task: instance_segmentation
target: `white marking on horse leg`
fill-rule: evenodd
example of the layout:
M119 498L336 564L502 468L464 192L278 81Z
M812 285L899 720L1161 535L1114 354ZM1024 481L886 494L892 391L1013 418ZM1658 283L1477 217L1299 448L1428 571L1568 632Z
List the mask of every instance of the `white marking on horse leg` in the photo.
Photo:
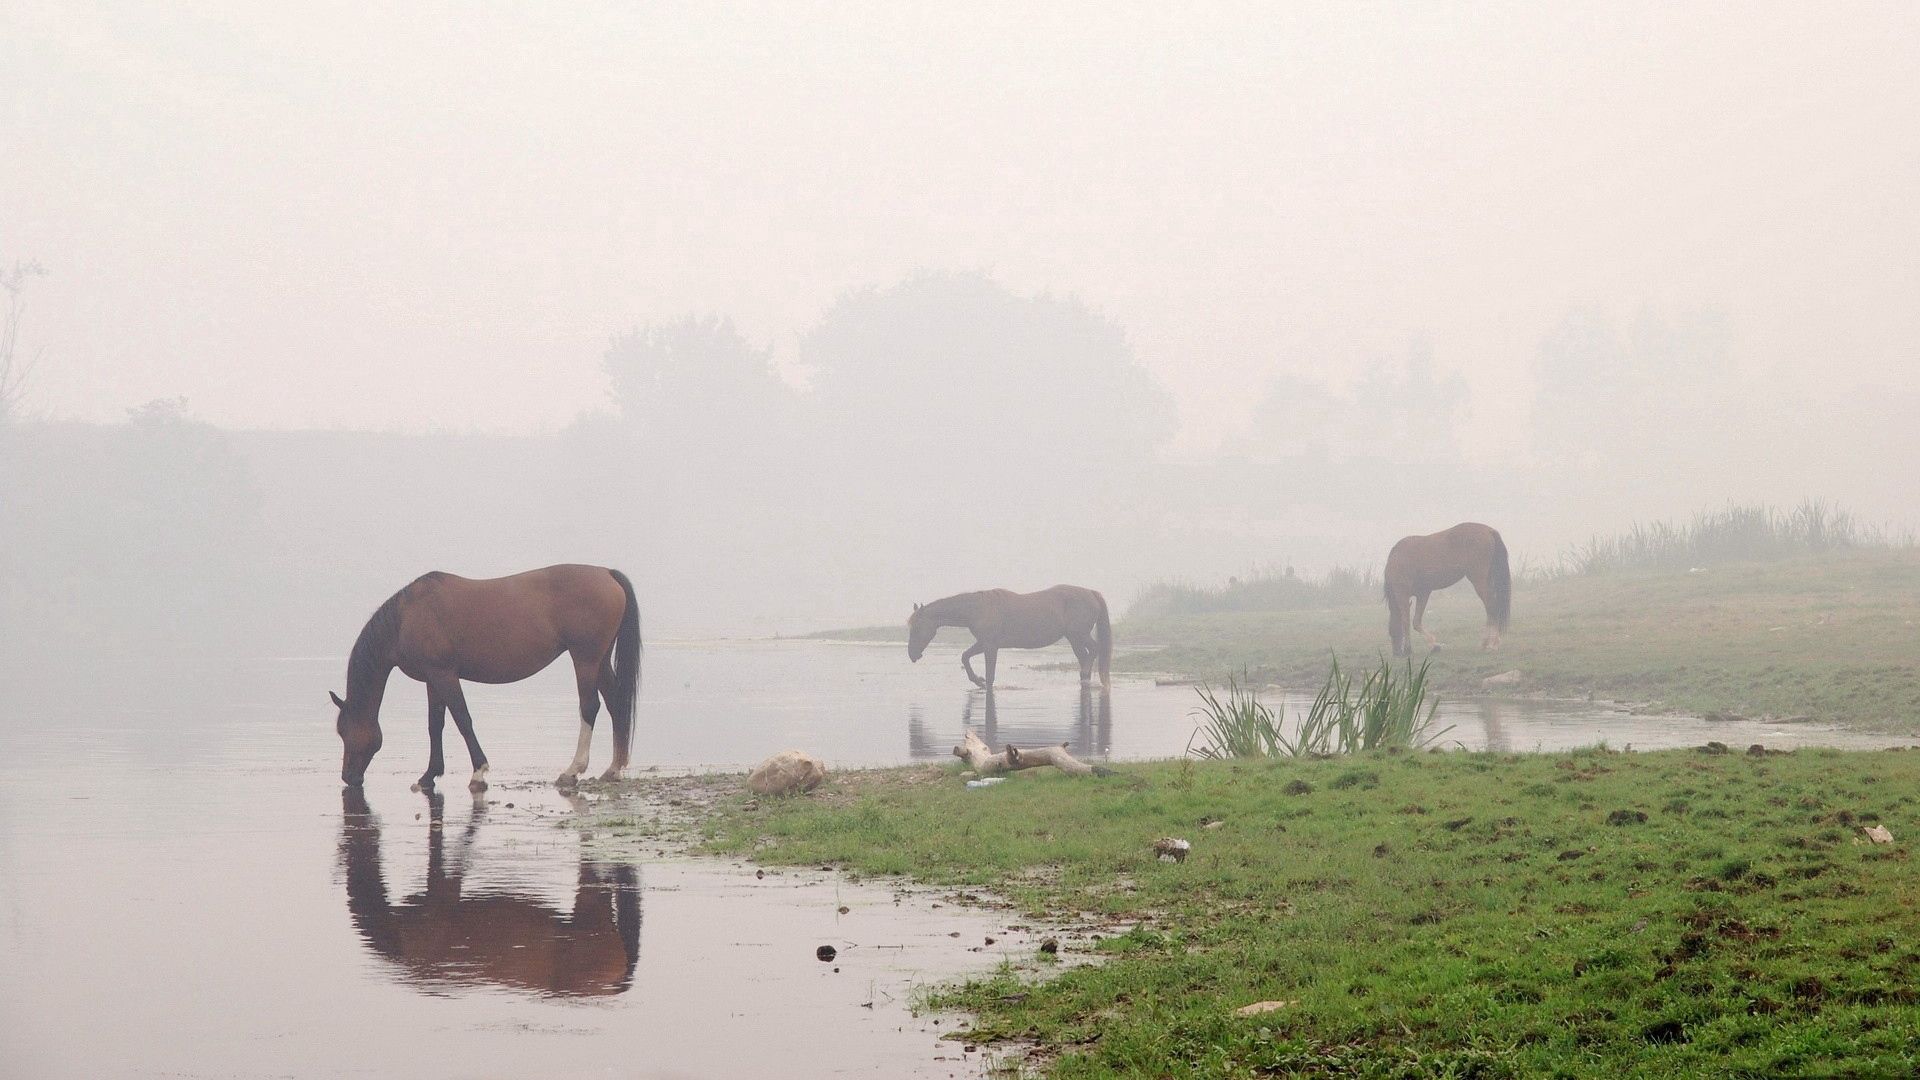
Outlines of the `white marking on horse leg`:
M594 727L582 720L580 728L576 754L571 764L564 770L563 775L574 776L582 775L588 767L590 745Z
M470 791L475 792L484 790L489 786L486 778L489 766L483 765L474 770L469 786Z

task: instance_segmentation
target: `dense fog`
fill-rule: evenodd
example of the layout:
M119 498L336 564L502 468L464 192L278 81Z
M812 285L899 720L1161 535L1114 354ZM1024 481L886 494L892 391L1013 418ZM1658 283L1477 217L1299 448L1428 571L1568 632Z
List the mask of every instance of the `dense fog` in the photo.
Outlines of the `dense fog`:
M500 9L447 28L381 11L122 13L25 4L0 11L0 366L0 622L11 657L224 638L259 651L343 652L367 611L431 568L484 577L566 560L613 564L636 580L650 636L762 635L904 619L913 602L972 588L1090 584L1123 606L1155 580L1211 582L1262 569L1378 565L1395 538L1471 519L1500 526L1524 568L1594 534L1728 504L1823 498L1897 531L1920 525L1908 463L1919 456L1920 208L1919 16L1904 5L1490 9L1481 6L1056 14L764 9L713 20L661 11Z

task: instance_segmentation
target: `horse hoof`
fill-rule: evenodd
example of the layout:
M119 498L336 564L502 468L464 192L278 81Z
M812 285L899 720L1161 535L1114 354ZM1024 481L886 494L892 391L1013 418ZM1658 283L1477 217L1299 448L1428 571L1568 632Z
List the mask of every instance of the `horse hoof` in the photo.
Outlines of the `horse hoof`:
M488 782L482 779L471 780L468 786L469 791L473 793L478 793L487 790L489 786Z
M602 781L611 782L623 779L624 769L609 768L599 776Z
M578 774L569 772L561 774L556 780L554 785L563 790L572 789L577 787L579 782Z

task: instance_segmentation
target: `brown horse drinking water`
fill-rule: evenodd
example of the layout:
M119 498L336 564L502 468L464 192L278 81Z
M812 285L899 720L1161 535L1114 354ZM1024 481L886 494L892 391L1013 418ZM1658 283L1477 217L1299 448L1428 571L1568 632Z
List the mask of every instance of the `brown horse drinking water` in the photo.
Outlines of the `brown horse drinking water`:
M631 582L617 570L583 565L559 565L496 579L472 580L441 572L427 573L393 595L371 616L353 647L348 665L346 698L330 694L339 711L337 729L344 743L342 778L347 785L361 785L367 766L383 744L378 714L389 675L395 667L427 686L430 760L416 787L429 790L444 771L441 733L450 710L473 762L472 790L485 789L487 766L460 684L462 680L505 684L532 677L563 653L571 654L579 692L581 723L576 755L559 780L567 783L585 771L592 731L603 697L613 721L614 758L605 776L614 779L627 766L639 675L641 642L637 604Z
M1408 605L1413 602L1411 629L1424 635L1430 647L1439 648L1438 640L1421 625L1430 594L1467 578L1484 604L1487 619L1482 648L1497 648L1509 621L1511 584L1507 550L1499 533L1487 525L1468 522L1431 535L1405 537L1393 546L1385 568L1385 598L1390 611L1389 630L1395 656L1409 656Z
M1111 631L1107 604L1099 592L1076 586L1060 585L1034 593L1020 594L998 589L959 594L916 606L909 622L908 657L916 663L941 626L962 626L970 630L977 640L961 656L961 665L974 685L992 688L999 648L1041 649L1066 638L1079 660L1082 684L1090 684L1092 666L1097 655L1102 686L1110 685ZM976 675L970 663L973 656L985 653L985 678Z

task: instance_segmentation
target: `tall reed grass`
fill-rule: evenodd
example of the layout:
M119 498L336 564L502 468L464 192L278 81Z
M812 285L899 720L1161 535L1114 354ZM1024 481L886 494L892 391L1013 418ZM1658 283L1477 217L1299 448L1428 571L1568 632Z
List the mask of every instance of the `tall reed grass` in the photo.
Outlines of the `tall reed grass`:
M1423 748L1451 731L1452 727L1433 729L1439 699L1429 693L1427 661L1415 669L1409 660L1398 667L1384 657L1356 688L1352 675L1342 670L1336 657L1312 704L1289 729L1281 713L1260 701L1256 692L1229 679L1224 698L1208 685L1197 688L1202 703L1193 712L1200 723L1188 744L1188 753L1206 759L1319 756L1398 747L1409 749Z
M1914 538L1863 525L1852 514L1820 500L1807 500L1788 512L1764 505L1733 506L1698 513L1688 522L1637 523L1624 533L1609 537L1595 537L1566 551L1557 563L1532 576L1544 579L1641 569L1680 570L1734 562L1772 560L1866 548L1911 545Z

